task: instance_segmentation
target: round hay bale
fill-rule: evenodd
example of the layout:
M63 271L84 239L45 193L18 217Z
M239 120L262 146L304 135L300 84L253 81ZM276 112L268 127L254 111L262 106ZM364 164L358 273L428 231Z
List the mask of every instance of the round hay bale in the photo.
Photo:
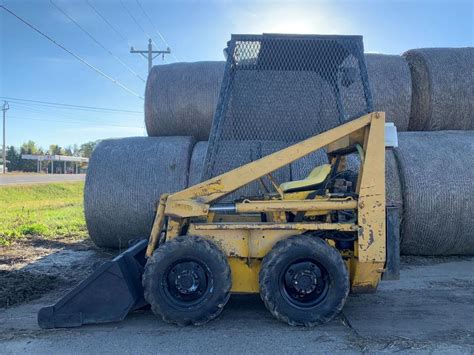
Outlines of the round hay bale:
M225 62L197 62L195 63L182 63L154 66L148 76L145 93L145 120L148 136L193 136L197 140L208 140L210 129L219 94Z
M389 206L400 207L400 216L403 208L402 187L400 178L399 174L399 170L395 155L393 150L386 150L385 159L385 179L386 189L385 187L386 195L386 205Z
M403 190L404 210L401 228L402 235L401 253L411 255L445 255L474 254L474 131L444 131L440 132L403 132L399 134L399 146L395 151L400 170L400 174Z
M188 182L188 165L194 141L191 137L134 137L130 138L103 140L95 149L90 160L85 185L84 205L86 222L91 239L100 247L127 248L130 240L149 237L154 216L154 205L162 193L174 192L186 187Z
M375 111L384 111L386 114L386 121L395 123L399 132L408 130L411 105L411 76L408 64L404 57L396 55L372 54L366 54L365 58L373 101Z
M180 63L166 65L154 66L149 74L145 94L145 122L149 136L189 135L193 136L198 140L208 140L218 98L225 65L223 61L210 62ZM396 124L399 131L407 130L410 110L411 92L410 72L406 61L403 57L392 55L366 54L366 61L375 109L385 111L387 120ZM270 96L270 103L275 110L281 110L278 105L289 105L284 103L284 99L288 99L287 94L296 86L286 78L283 83L262 81L263 87L256 87L244 88L243 94L236 88L236 95L260 94L270 90L283 97ZM328 111L324 106L331 100L328 96L315 107L311 107L313 100L320 95L329 95L330 91L323 83L318 88L314 88L316 94L306 96L301 94L295 95L295 101L300 107L302 98L306 97L311 101L304 104L312 112L316 112L324 118L321 123L323 131L335 125L331 122L337 119L337 113ZM246 80L245 85L256 85L256 80ZM263 115L260 121L266 122L265 113L259 110L259 116ZM261 98L251 101L261 105ZM302 73L306 77L309 73ZM272 111L266 114L272 115Z
M411 114L409 126L409 130L474 130L474 47L469 48L435 48L413 49L403 53L410 66L412 81L412 95Z
M207 152L208 142L206 141L203 141L196 143L193 149L190 162L189 171L189 181L188 186L192 186L200 182L201 182L201 178L205 160Z

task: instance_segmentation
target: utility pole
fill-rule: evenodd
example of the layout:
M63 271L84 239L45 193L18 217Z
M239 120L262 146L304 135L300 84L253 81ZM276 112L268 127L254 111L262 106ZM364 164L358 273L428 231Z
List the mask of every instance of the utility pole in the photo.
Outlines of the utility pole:
M130 53L137 53L142 55L148 62L148 72L150 72L153 64L153 59L160 55L164 56L166 54L170 54L171 52L170 47L165 50L153 50L152 40L150 39L149 38L148 49L146 50L135 50L133 46L132 48L131 46Z
M6 163L7 165L6 158L6 112L9 108L9 105L7 101L4 101L3 108L2 106L3 116L3 143L2 158L3 174L6 174Z

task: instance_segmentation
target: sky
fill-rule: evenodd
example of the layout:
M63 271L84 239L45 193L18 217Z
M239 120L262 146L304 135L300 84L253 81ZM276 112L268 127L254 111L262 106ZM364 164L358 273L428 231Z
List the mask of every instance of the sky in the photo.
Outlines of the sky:
M66 146L104 138L146 135L143 120L143 113L145 84L139 77L146 80L147 62L139 55L129 53L130 45L145 50L150 36L158 49L171 48L172 54L155 60L154 64L163 65L177 61L188 62L207 60L224 60L222 51L232 33L252 33L351 34L364 35L365 52L400 54L409 49L427 47L457 47L474 46L474 0L427 1L236 1L79 0L0 0L1 4L113 79L107 79L46 39L0 7L0 104L6 99L11 107L7 112L7 145L19 146L28 139L47 149L51 143ZM64 13L86 30L90 36L81 31ZM36 101L72 105L68 106L45 104Z

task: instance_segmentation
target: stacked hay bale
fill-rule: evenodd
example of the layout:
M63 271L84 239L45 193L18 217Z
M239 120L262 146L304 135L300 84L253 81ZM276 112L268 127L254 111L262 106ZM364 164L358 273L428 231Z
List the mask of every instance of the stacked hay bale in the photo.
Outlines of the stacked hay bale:
M403 56L407 59L411 71L413 92L409 130L423 131L444 130L474 130L474 48L435 48L415 49L405 52Z
M412 87L410 71L408 64L404 57L396 55L370 54L366 54L365 57L370 86L373 98L374 106L374 111L384 111L386 115L386 122L393 122L399 131L407 131L409 126L410 111L411 105Z
M395 150L402 185L404 205L401 246L401 253L415 255L443 255L474 254L474 131L446 131L426 132L404 132L399 135L399 148Z
M221 60L214 62L177 63L165 65L154 66L150 72L147 81L145 93L145 122L148 136L192 136L199 140L208 140L213 117L217 102L225 65Z
M199 141L208 140L226 63L222 61L210 62L178 63L153 67L148 77L145 94L145 122L149 136L192 136ZM409 67L404 57L394 55L372 54L366 54L365 58L374 102L374 109L385 111L389 122L394 122L399 131L407 131L410 114L412 85ZM255 88L252 92L244 91L241 95L251 95L262 91Z
M409 63L412 79L412 99L409 130L425 132L403 132L399 134L399 147L395 152L399 167L403 190L404 209L401 229L402 235L401 252L405 254L418 255L443 255L474 254L474 231L473 227L474 209L474 116L474 48L429 48L409 50L403 55Z
M387 121L395 123L399 132L400 148L386 153L387 202L403 207L401 252L405 254L444 255L474 253L474 232L471 226L474 208L472 169L474 162L473 141L474 119L473 111L474 85L474 48L450 49L411 49L402 56L371 54L365 56L375 109L386 112ZM126 247L128 240L148 235L153 217L153 204L162 192L172 192L200 182L207 151L207 143L225 66L225 62L200 62L196 63L180 63L154 67L149 75L145 95L145 121L149 138L129 138L105 141L99 145L91 160L85 190L85 212L90 235L99 246ZM327 162L323 150L301 159L275 174L278 181L303 179L314 166ZM246 156L236 157L230 145L219 153L229 155L237 167L249 159L253 160L278 149L278 142L252 142ZM262 192L260 184L254 184L231 197ZM404 131L448 130L465 130L465 132L404 132ZM357 169L358 163L356 159L350 162L351 167ZM450 225L446 220L458 222Z
M194 142L193 137L133 137L129 138L104 140L96 147L90 160L85 186L84 206L87 225L90 237L97 246L126 249L130 240L149 237L154 216L154 205L162 193L179 191L188 185L188 172L189 162Z

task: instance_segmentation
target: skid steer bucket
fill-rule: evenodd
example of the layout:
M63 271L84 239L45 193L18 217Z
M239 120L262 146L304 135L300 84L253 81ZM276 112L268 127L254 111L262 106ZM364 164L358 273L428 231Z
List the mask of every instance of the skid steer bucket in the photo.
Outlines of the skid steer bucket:
M111 261L107 261L92 274L67 294L54 305L41 308L38 314L38 323L41 328L77 327L82 325L118 321L123 320L130 311L141 308L147 304L143 297L142 279L143 269L146 263L145 254L148 240L141 240Z

